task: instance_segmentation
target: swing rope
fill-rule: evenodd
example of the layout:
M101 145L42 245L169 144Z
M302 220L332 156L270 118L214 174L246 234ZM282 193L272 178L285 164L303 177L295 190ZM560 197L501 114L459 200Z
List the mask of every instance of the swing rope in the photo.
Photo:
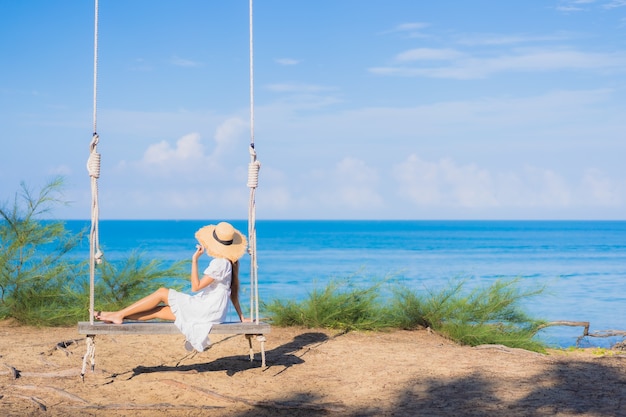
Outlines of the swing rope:
M103 255L99 246L99 239L98 220L99 216L98 193L98 179L100 175L100 165L101 157L97 150L97 145L99 141L99 136L97 132L97 92L98 60L98 23L99 19L98 10L98 0L95 0L94 33L94 63L93 86L93 133L90 148L90 154L87 163L87 168L91 181L91 192L92 196L91 213L91 226L89 238L90 248L90 277L89 312L90 322L92 325L94 321L95 289L95 276L96 264L101 264Z
M257 325L259 322L259 306L258 283L256 248L256 204L255 199L256 189L258 185L258 176L261 164L256 158L254 127L254 69L253 36L253 0L249 0L249 33L250 89L250 144L249 148L250 160L248 168L248 178L247 185L250 189L248 221L248 235L250 260L251 264L250 271L251 292L250 299L250 310L251 318Z

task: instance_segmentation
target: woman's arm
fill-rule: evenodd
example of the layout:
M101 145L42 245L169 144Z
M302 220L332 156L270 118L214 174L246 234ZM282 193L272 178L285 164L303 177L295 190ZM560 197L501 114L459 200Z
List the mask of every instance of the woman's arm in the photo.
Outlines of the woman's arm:
M198 260L200 256L204 253L204 249L201 245L197 245L197 249L192 258L191 274L190 276L191 288L194 293L206 287L211 284L215 280L211 277L205 274L200 280L199 275Z
M231 292L231 301L238 315L241 322L250 322L251 320L244 317L241 309L239 301L238 296L237 296Z

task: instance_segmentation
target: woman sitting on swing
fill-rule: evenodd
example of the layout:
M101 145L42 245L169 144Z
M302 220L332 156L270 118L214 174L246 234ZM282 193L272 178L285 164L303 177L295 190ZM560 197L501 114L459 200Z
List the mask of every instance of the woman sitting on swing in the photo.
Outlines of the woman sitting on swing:
M241 322L250 322L243 316L238 299L239 285L238 271L239 267L239 260L246 250L246 238L229 223L222 222L216 225L205 226L196 232L195 237L200 243L192 257L192 262L190 279L193 295L185 294L172 289L162 288L121 310L112 312L95 312L95 319L120 325L125 319L134 320L147 320L154 319L173 320L176 326L186 337L185 347L189 350L195 349L200 352L206 349L210 343L208 336L213 324L223 322L226 318L228 303L230 298ZM198 260L201 254L206 253L213 258L201 277L199 275Z

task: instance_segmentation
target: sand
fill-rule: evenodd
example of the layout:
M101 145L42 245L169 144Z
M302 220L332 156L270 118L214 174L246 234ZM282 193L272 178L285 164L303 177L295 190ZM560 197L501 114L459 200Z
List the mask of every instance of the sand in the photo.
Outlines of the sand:
M266 341L267 368L261 368L258 342L254 340L255 362L249 360L248 342L244 336L215 336L210 350L190 354L184 350L182 336L101 335L96 337L96 368L81 380L80 373L86 343L75 327L42 329L15 325L12 321L0 321L0 416L322 416L626 416L626 354L605 349L557 350L544 354L495 346L472 347L460 346L429 331L358 332L340 333L325 330L273 327Z

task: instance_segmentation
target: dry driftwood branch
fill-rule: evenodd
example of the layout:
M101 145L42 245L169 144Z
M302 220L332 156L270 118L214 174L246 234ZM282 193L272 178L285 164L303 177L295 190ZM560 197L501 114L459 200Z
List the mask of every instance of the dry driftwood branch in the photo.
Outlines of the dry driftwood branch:
M14 396L18 398L25 399L31 401L36 405L43 411L47 411L47 406L39 399L35 397L31 396L25 396L18 394L12 394L12 396Z
M77 344L83 339L70 339L72 340L61 341L55 344L52 348L48 350L47 355L49 356L53 354L56 350L60 350L66 354L66 356L69 356L73 353L67 350L68 349L66 348L73 344L79 345Z
M59 388L48 386L21 385L14 385L15 388L40 392L44 391L49 392L55 394L72 401L87 404L89 402L74 394L69 393Z
M85 406L59 406L58 408L64 409L83 410L164 410L190 409L193 410L205 410L221 408L224 407L197 405L175 405L167 403L147 404L141 404L128 403L124 404L116 404L96 405L96 404Z
M40 361L44 364L53 368L57 368L60 366L56 364L45 359L43 355L45 354L42 352L39 357Z
M588 336L593 337L603 337L626 336L626 331L610 330L605 330L601 331L596 331L592 333L589 333Z
M11 370L7 371L0 371L0 375L11 375L13 379L25 377L44 378L58 378L75 377L81 374L79 369L68 369L60 371L54 372L38 372L20 371L12 367L6 366Z
M228 402L242 402L248 405L251 405L248 400L227 396L220 394L214 392L207 389L195 387L181 382L169 379L160 381L162 382L175 387L186 389L191 389L200 392L209 396L215 399Z
M237 397L223 395L207 389L194 386L177 381L168 379L160 381L169 385L185 389L186 390L191 389L220 400L231 402L239 402L249 406L279 409L308 410L322 411L332 413L342 412L345 411L345 407L341 404L329 403L331 404L315 404L293 403L282 403L266 401L255 401Z
M583 336L588 335L589 330L590 322L584 321L552 321L554 322L549 322L539 326L537 330L548 327L557 326L584 327Z
M543 356L542 354L528 350L520 348L514 348L508 347L504 345L498 344L483 344L481 345L474 346L474 349L492 349L501 351L507 353L517 353L530 354L539 356Z
M9 371L0 372L0 375L4 375L8 374L11 375L12 379L18 379L21 375L20 371L15 368L15 367L5 364L3 364L5 367L9 369Z
M582 337L586 336L595 337L605 337L622 336L626 336L626 331L616 330L604 330L596 331L591 333L589 332L590 322L582 321L583 322L571 321L555 321L546 323L538 327L539 330L546 327L557 326L562 326L583 327L584 329Z
M589 333L590 322L563 321L555 321L553 322L549 322L545 324L538 327L538 331L539 330L546 327L555 326L570 326L577 327L579 326L584 328L582 335L577 338L577 346L581 340L585 337L609 337L622 336L626 337L626 331L614 330L605 330L597 331Z

